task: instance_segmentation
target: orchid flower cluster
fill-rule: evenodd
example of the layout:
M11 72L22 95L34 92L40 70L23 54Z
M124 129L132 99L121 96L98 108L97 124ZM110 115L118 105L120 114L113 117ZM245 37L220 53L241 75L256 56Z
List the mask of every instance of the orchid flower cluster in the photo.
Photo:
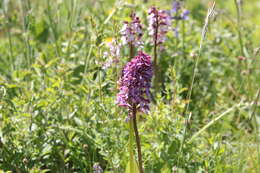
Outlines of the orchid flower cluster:
M127 107L130 110L136 109L143 112L147 112L149 110L150 96L150 92L152 76L153 72L152 71L152 66L151 57L143 52L139 51L137 56L134 57L133 52L133 47L141 47L142 43L141 38L143 34L142 28L143 27L139 18L133 12L130 17L132 18L130 22L125 21L123 27L121 31L123 45L129 45L130 49L130 56L131 60L125 66L122 71L121 77L118 82L119 86L119 92L117 96L117 102L119 106Z
M148 10L148 18L149 28L148 26L149 35L152 36L154 45L161 45L161 49L163 49L162 44L163 43L166 41L166 35L169 30L170 30L171 24L171 19L167 12L163 10L158 10L154 7L153 7Z
M147 112L149 109L150 97L150 93L152 74L153 76L151 57L141 51L140 51L137 56L134 57L131 61L127 63L122 72L122 75L118 83L119 83L119 88L120 90L117 96L117 102L119 106L121 106L129 108L129 110L133 109L133 106L136 106L137 110L139 110L143 112Z
M131 22L125 21L123 27L120 32L121 32L122 38L122 44L125 45L127 44L132 45L137 47L138 46L142 45L141 38L143 34L142 29L143 27L139 18L140 17L137 17L135 13L132 13L130 17L131 17Z
M137 17L135 13L132 13L130 17L131 19L131 21L124 21L124 24L120 32L122 37L121 38L122 44L118 44L114 39L110 40L107 42L107 46L108 46L110 50L109 54L108 52L104 52L104 57L108 57L109 56L113 58L111 60L111 58L104 64L103 69L107 69L109 67L114 63L118 63L119 62L120 50L122 45L129 45L132 47L142 47L143 41L142 43L141 38L143 34L142 29L143 27L139 18L140 17Z
M172 9L168 11L164 10L160 10L154 7L150 8L148 11L148 35L152 37L152 44L156 46L160 45L160 50L164 50L163 44L167 39L166 34L170 31L171 27L171 21L174 20L178 21L179 20L188 20L190 12L182 7L182 2L178 0L174 0L172 5ZM106 52L104 53L104 57L110 57L110 59L104 64L103 69L110 67L114 63L119 63L120 50L123 45L128 45L132 47L138 48L142 48L143 43L141 39L143 35L143 25L142 25L139 17L137 17L135 13L130 14L131 21L124 21L123 27L120 31L122 44L118 43L113 39L106 44L110 48L110 53ZM172 29L175 33L176 37L178 37L178 26Z
M117 101L116 101L119 106L126 107L129 111L127 119L129 123L130 135L130 139L131 141L131 132L133 128L134 130L136 142L136 145L138 153L139 172L143 173L142 158L140 140L137 125L136 115L137 111L140 111L146 113L149 111L149 105L151 100L151 96L150 91L152 78L154 69L156 75L158 71L157 64L157 47L159 44L161 49L163 48L162 44L166 41L166 35L170 29L171 25L171 17L167 11L159 10L153 7L148 10L148 24L149 22L148 31L149 31L148 35L152 37L152 41L154 48L154 60L153 64L149 55L140 50L139 51L137 56L134 56L134 49L136 48L141 49L143 43L141 39L143 35L143 26L139 18L135 13L131 13L131 21L125 21L123 27L120 32L121 34L122 45L129 45L129 50L130 60L124 67L120 78L118 82L119 88L119 92L117 95ZM120 49L116 48L111 42L110 49L112 55L119 58ZM133 149L130 142L130 158L133 153Z
M141 51L139 51L137 56L134 56L134 48L142 48L142 43L141 38L143 34L142 30L142 26L139 18L133 12L130 16L132 20L131 22L125 22L122 30L121 31L123 44L129 46L129 53L130 61L125 66L122 71L121 77L118 82L119 86L119 92L117 95L117 104L124 107L128 108L128 116L126 120L129 122L129 140L131 141L133 133L131 133L134 129L135 136L138 155L138 162L139 172L143 173L142 158L140 139L137 124L137 118L136 120L137 111L147 112L149 111L150 95L151 82L153 73L152 67L153 67L150 56ZM134 163L133 156L133 147L130 141L129 143L130 163ZM134 168L130 165L130 172L132 172Z
M132 110L134 105L139 111L146 112L149 110L150 96L151 81L153 73L153 66L156 73L157 48L158 44L162 50L163 48L162 44L167 40L166 34L170 31L171 27L171 19L182 20L187 20L188 18L189 11L183 10L181 2L177 0L174 0L172 9L170 13L164 10L160 10L155 7L150 8L148 11L148 35L152 37L152 42L154 45L155 55L153 64L151 61L151 57L143 52L139 51L138 55L134 57L134 53L133 48L140 48L143 43L141 39L143 35L143 25L142 25L139 17L137 17L135 13L130 14L131 21L125 21L122 28L120 32L121 34L122 45L128 45L130 49L130 62L128 62L122 71L121 77L118 82L119 84L119 92L117 96L117 102L119 106L127 107L130 110ZM120 47L115 47L112 41L110 49L111 53L115 57L119 57ZM172 13L174 16L170 17Z

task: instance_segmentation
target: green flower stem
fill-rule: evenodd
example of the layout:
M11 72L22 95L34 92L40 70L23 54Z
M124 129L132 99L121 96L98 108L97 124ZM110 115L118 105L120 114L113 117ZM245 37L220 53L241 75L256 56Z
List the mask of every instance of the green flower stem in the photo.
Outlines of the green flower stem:
M135 138L137 147L138 155L138 159L139 165L138 163L139 168L139 172L142 173L144 173L142 163L142 157L141 148L140 139L137 126L136 113L136 107L134 104L133 108L133 112L131 113L133 113L131 118L133 121L133 125L135 134Z
M134 58L134 48L133 44L130 44L129 46L130 50L129 61L132 61L130 60Z

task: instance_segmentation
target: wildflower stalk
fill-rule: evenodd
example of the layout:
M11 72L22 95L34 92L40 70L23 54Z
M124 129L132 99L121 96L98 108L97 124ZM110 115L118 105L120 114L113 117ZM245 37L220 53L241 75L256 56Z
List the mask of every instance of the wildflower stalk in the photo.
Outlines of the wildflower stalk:
M131 169L135 169L134 162L135 162L133 148L133 135L134 137L133 131L135 134L135 138L138 154L138 160L139 172L142 173L143 173L142 158L141 147L140 143L140 139L137 126L137 122L136 117L137 109L135 104L132 105L132 111L130 108L129 112L129 116L128 117L130 118L129 123L129 146L130 164L130 173L132 173L134 170ZM130 50L129 57L129 61L134 58L134 45L131 43L129 43L129 52Z
M131 170L134 168L134 164L135 158L134 160L133 145L133 131L134 129L136 144L138 152L138 156L139 168L140 173L143 173L142 164L142 159L141 148L139 135L137 126L136 113L136 105L133 105L132 108L132 115L128 116L130 117L129 124L129 133L130 137L129 138L130 142L129 146L130 158L130 172L132 172L135 170ZM134 47L132 43L129 43L129 47L130 51L129 56L129 61L134 58Z
M99 96L101 103L103 101L102 90L102 83L101 76L101 72L100 70L98 74L98 78L99 92ZM99 57L101 57L101 49L99 49L98 54Z
M12 72L14 69L14 62L13 47L13 43L11 33L11 29L7 13L5 6L3 9L4 17L7 19L5 20L9 22L5 23L7 24L7 32L9 45L9 49L10 55L9 53L9 58L8 58L11 69Z
M137 112L136 105L133 105L132 115L133 125L134 130L135 134L136 145L137 147L138 155L138 159L139 165L138 163L140 173L143 173L142 159L142 155L140 142L139 131L138 133L137 122L136 114Z
M178 49L179 39L178 34L179 36L178 30L179 20L175 20L175 37L176 35L175 44L175 50L177 53ZM176 13L174 17L176 17L177 18L179 11L177 8L176 10L175 14Z
M192 93L193 88L195 79L198 66L199 59L201 55L201 52L204 40L206 38L207 28L208 30L209 20L212 15L213 15L215 7L215 3L214 1L212 5L208 10L208 11L207 15L205 19L205 23L202 30L200 42L199 48L199 52L194 65L192 78L190 87L188 92L187 99L189 101L190 100ZM188 102L188 103L185 108L184 111L183 115L185 116L186 113L189 109L189 103L191 102Z
M134 47L132 43L129 44L130 51L129 58L129 62L133 57L134 59Z
M236 9L237 21L236 20L237 24L238 39L240 47L240 54L243 56L245 56L244 51L244 46L242 37L241 26L241 4L237 1L239 0L234 0L235 5ZM237 67L239 72L238 74L237 72L237 75L238 81L240 85L240 89L244 89L243 85L244 85L241 81L245 80L241 78L244 78L241 75L242 69L242 65L240 60ZM247 76L249 76L248 74Z
M87 70L89 66L90 57L92 53L93 48L93 44L92 43L88 51L89 52L86 52L84 64L84 71L83 75L84 77L82 81L81 80L81 84L83 84L87 71Z
M137 113L138 111L146 113L149 111L150 98L151 94L150 95L151 81L153 73L151 58L150 56L141 51L139 51L137 56L136 56L129 62L125 66L122 71L122 75L118 82L120 91L117 95L117 103L119 106L126 107L129 112L128 119L130 122L130 140L132 133L132 129L134 130L137 150L138 152L139 172L141 173L145 172L143 170L142 158L141 145L138 129L137 122ZM132 156L132 150L130 149L130 160ZM131 141L130 142L130 147L131 147ZM134 126L131 126L131 122L132 124Z
M242 37L241 28L241 8L240 4L237 0L233 0L235 1L236 10L237 14L237 25L238 33L240 48L241 55L244 56L244 51L243 51L244 49Z
M176 61L174 62L174 66L176 69L176 71L179 71L179 66L186 56L185 49L185 21L188 20L189 16L189 10L184 9L184 2L183 2L179 0L174 0L172 4L172 8L170 12L171 16L172 14L172 19L176 20L175 21L175 28L174 28L176 40L175 38L175 51L178 52L178 48L179 42L181 41L182 53L182 57L176 58ZM182 33L181 35L182 37L179 41L179 25L181 25L181 29Z
M167 13L166 11L157 9L156 7L153 7L148 10L148 21L149 25L148 29L149 31L149 35L152 36L152 40L151 42L153 45L153 51L154 55L153 62L153 66L155 73L155 77L153 81L153 85L155 89L155 92L157 92L159 88L159 76L158 57L157 51L159 45L161 50L164 48L162 44L166 41L166 35L169 30L170 26L170 17Z
M158 15L156 18L156 25L155 32L154 47L154 61L153 65L155 77L154 78L154 84L153 84L155 88L155 91L156 93L159 87L157 86L159 86L158 83L158 74L157 59L157 47L158 31L158 25L159 27L158 19Z
M134 50L139 47L142 43L141 38L143 34L142 31L142 26L139 18L132 12L131 16L131 21L125 21L123 27L121 31L122 37L122 45L128 45L129 49L129 62L125 66L122 71L122 75L118 82L119 86L119 92L117 96L117 105L128 108L129 113L128 117L129 123L129 139L130 167L130 172L135 171L138 169L135 163L133 149L133 130L135 134L136 145L138 153L139 173L143 173L142 157L140 139L138 131L136 113L137 115L137 111L146 112L149 110L151 81L153 73L151 60L150 56L141 51L139 51L137 56L134 55Z

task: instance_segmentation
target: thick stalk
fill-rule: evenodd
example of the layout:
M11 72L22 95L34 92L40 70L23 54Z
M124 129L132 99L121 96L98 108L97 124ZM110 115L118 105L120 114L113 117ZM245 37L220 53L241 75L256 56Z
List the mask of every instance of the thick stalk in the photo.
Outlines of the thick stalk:
M158 32L156 28L156 34L154 44L154 69L156 69L157 65L157 32Z
M154 45L155 43L154 48L154 64L153 65L155 77L154 82L154 86L156 91L157 91L158 85L158 75L157 60L157 45L155 41Z
M133 57L134 59L134 47L132 43L129 44L130 52L129 56L129 60L130 62Z
M135 138L137 147L138 155L138 159L139 165L138 163L140 173L143 173L142 158L141 147L139 134L137 126L136 113L136 107L134 104L133 108L133 112L131 113L133 113L132 117L133 121L133 125L135 134Z

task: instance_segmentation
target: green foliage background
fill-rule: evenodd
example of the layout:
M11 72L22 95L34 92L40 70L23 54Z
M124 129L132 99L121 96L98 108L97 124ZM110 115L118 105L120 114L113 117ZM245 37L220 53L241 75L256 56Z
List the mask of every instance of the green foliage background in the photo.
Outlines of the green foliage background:
M107 61L102 54L108 50L106 39L111 37L120 40L119 32L123 20L126 20L133 7L146 26L147 9L154 4L163 9L171 9L171 1L167 0L156 1L150 0L146 5L140 0L136 0L134 6L122 0L3 0L0 3L0 171L25 172L93 172L93 164L98 162L106 173L120 173L124 171L128 162L128 125L124 122L128 112L115 105L117 89L117 81L120 75L120 70L127 61L128 49L123 47L120 62L107 69L102 68ZM209 26L201 52L191 100L186 100L192 77L195 62L199 49L201 33L208 6L210 2L206 0L185 1L185 7L191 11L190 19L180 26L180 37L176 38L171 32L165 44L166 50L160 53L160 65L164 84L161 94L156 95L157 103L152 103L150 115L140 115L139 123L144 159L145 171L150 173L191 172L259 172L260 168L259 142L260 106L255 102L257 90L260 86L260 56L255 53L260 44L260 13L260 2L256 0L243 1L241 13L241 22L238 23L234 0L216 1L216 13ZM194 138L192 136L214 119L231 108L224 116ZM145 51L152 55L152 48L149 44L149 37L145 32ZM190 108L184 117L183 113L188 102L190 102ZM239 41L239 30L241 31L242 49ZM239 60L238 56L243 56L246 60Z

